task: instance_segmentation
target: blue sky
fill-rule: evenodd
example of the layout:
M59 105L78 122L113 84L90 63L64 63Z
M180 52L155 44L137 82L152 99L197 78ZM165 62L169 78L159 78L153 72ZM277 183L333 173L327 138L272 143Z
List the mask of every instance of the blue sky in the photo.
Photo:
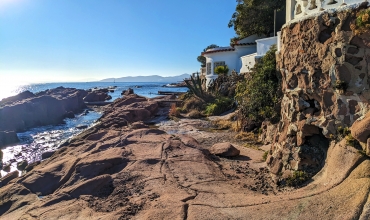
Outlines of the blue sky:
M48 82L53 81L86 81L114 77L145 75L156 75L168 76L196 72L200 66L196 58L205 47L212 43L228 47L230 38L235 37L234 30L226 27L236 6L236 0L185 0L181 1L167 0L144 0L140 1L126 0L0 0L0 81Z

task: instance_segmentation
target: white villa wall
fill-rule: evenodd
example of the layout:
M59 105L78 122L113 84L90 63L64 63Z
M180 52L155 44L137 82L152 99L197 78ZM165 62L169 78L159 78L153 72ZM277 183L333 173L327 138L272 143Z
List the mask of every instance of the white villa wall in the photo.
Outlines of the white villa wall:
M335 9L340 8L346 5L349 5L361 3L366 1L368 0L312 0L314 1L308 0L287 0L286 3L286 22L298 18L308 15L320 12L324 10L331 9Z
M225 62L225 66L226 64L231 72L233 69L237 70L239 57L238 58L238 54L233 51L228 51L226 52L222 52L207 54L203 55L206 57L206 63L212 63L211 70L211 75L217 74L215 73L214 72L214 65L212 65L216 62L220 62L224 61Z
M258 53L254 53L252 54L248 54L250 55L243 56L240 58L242 63L242 65L239 72L241 73L245 73L250 72L250 70L255 64L255 57L257 54Z
M271 38L267 38L256 40L257 44L257 56L262 56L266 54L266 53L270 48L273 44L277 44L278 39L276 38L278 37L269 37Z

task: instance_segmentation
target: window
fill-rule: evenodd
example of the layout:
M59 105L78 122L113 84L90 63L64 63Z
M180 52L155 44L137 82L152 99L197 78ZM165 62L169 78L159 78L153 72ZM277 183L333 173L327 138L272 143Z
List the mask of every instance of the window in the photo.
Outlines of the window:
M207 75L211 75L212 74L211 71L211 62L207 62L209 63L206 63L206 73Z

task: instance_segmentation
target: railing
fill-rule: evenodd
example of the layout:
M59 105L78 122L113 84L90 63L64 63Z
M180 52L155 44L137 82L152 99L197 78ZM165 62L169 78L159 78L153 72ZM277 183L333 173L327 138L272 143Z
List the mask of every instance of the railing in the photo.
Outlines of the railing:
M312 14L329 9L333 9L338 8L342 6L365 2L367 0L287 0L290 1L296 1L296 3L293 9L290 10L294 10L294 18L297 18L302 17L306 15Z

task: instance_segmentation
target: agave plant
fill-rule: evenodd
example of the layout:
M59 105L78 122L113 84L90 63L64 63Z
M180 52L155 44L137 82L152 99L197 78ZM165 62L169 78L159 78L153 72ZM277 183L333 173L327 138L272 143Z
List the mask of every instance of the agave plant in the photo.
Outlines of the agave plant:
M194 76L192 75L190 79L186 80L184 80L189 90L196 96L206 101L209 97L209 94L205 91L204 90L202 85L205 83L204 79L201 79L199 76L199 72L196 72L196 76Z

